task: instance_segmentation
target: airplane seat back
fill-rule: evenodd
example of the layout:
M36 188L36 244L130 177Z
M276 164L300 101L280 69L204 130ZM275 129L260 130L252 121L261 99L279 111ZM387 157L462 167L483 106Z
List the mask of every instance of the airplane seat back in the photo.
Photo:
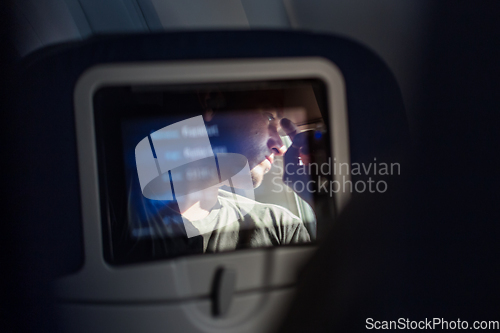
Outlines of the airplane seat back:
M151 331L168 324L168 320L180 320L171 327L202 331L204 326L227 330L250 331L273 327L280 316L269 307L267 315L247 313L245 318L229 318L219 327L208 318L186 315L183 311L192 306L202 313L210 306L211 290L199 289L196 294L192 285L182 287L185 292L165 291L165 303L140 282L141 275L113 282L115 272L106 278L105 287L99 285L102 275L86 275L85 279L67 280L86 270L91 260L89 246L85 219L89 218L82 201L98 199L99 191L82 192L87 180L80 175L83 169L96 167L94 161L79 160L78 128L87 128L93 124L82 124L75 116L75 88L83 75L96 66L190 62L216 60L240 60L249 61L314 58L325 60L338 68L345 84L345 101L347 106L348 142L351 163L372 163L376 157L387 157L409 149L410 141L402 97L396 80L384 62L371 51L355 42L340 37L299 32L255 31L183 32L135 35L102 36L79 42L72 42L40 50L24 59L19 69L15 123L18 133L12 142L18 154L16 163L19 173L16 177L18 186L14 191L19 203L18 218L19 249L23 251L22 274L30 283L25 296L36 290L36 297L25 304L31 311L44 304L45 313L38 312L38 325L52 326L55 312L64 329L86 331L133 328ZM155 262L147 274L155 274L157 267L166 264L172 276L164 277L167 282L179 283L179 278L196 272L183 257ZM246 304L261 304L257 294L279 289L294 283L294 277L274 278L278 282L258 291L246 288L241 295L253 300L234 301L242 312ZM263 263L248 257L251 252L231 252L232 260L241 261L249 260L250 267ZM126 281L125 289L137 289L128 297L107 291ZM196 258L196 266L208 262L216 268L221 254ZM278 264L266 262L262 270L280 274ZM287 258L291 262L309 256L290 253ZM283 299L273 299L268 306L283 307ZM141 266L116 267L121 273ZM84 284L82 294L78 294L78 283ZM364 177L352 174L353 182ZM121 322L112 328L118 315ZM95 141L96 153L102 147ZM136 317L133 325L127 316ZM80 323L90 317L96 320ZM192 284L201 282L192 277ZM148 294L142 298L141 290ZM249 279L248 286L255 285ZM168 318L156 322L159 317ZM170 285L175 290L179 285Z

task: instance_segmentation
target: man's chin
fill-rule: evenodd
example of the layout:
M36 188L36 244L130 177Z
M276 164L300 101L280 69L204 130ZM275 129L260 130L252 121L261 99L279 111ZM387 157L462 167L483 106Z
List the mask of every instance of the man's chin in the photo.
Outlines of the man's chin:
M263 180L265 172L260 166L256 166L251 170L250 171L251 176L254 189L260 186Z

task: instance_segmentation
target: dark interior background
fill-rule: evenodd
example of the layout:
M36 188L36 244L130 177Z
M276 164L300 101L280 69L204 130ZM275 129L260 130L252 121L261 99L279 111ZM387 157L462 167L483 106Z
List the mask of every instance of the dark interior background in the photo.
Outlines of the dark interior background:
M419 11L427 14L414 17L417 27L426 26L425 33L404 35L398 39L382 34L366 35L375 14L371 17L362 8L345 10L346 3L332 1L328 7L333 18L344 12L343 21L335 20L333 24L344 23L345 32L353 28L353 38L368 38L365 43L376 49L381 45L408 44L410 51L398 54L411 60L404 64L419 78L402 84L416 152L410 159L412 167L393 196L384 196L368 203L361 198L351 204L328 246L324 246L303 277L297 301L285 326L286 331L361 331L368 316L389 320L405 316L419 320L428 317L460 318L474 320L497 320L500 312L499 263L498 168L499 137L497 128L500 99L499 88L500 30L498 16L500 5L497 1L435 1ZM2 120L2 187L3 191L1 246L2 251L1 330L5 332L53 331L54 324L50 309L50 291L39 286L47 276L45 271L32 271L30 264L37 261L37 252L24 250L25 232L16 225L16 213L30 209L19 201L19 193L30 189L16 187L16 177L23 177L15 164L17 152L11 149L12 140L16 140L16 128L9 126L14 111L10 102L15 86L15 65L21 60L12 23L12 2L1 3L1 43L0 47ZM319 17L317 0L297 7L310 15L297 19L299 23ZM403 71L388 46L382 55L396 73ZM386 13L391 9L386 2L381 2L379 10ZM335 286L344 286L345 293L339 293ZM381 32L385 31L383 22L377 21ZM417 41L421 47L411 48ZM322 10L322 17L330 13ZM319 30L329 30L320 25Z

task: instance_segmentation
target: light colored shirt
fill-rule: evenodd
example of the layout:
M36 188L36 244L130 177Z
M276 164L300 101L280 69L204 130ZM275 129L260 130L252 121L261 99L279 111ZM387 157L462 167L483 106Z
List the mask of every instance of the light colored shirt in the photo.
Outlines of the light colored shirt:
M271 204L260 203L227 191L219 190L218 203L211 211L207 217L201 220L193 221L191 225L185 224L185 228L197 228L203 237L203 252L216 252L229 251L241 248L254 248L299 243L307 243L311 241L309 234L302 220L283 207Z

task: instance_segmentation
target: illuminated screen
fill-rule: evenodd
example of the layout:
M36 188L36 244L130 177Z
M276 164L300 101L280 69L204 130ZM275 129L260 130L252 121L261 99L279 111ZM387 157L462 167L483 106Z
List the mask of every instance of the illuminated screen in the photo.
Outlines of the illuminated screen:
M314 243L318 232L317 200L312 184L321 181L315 174L310 172L310 166L325 161L331 156L324 84L318 80L292 80L271 82L229 83L183 86L121 86L100 88L94 95L94 112L96 128L104 252L105 259L112 264L123 264L169 258L184 255L225 252L241 249L281 246L296 246Z

